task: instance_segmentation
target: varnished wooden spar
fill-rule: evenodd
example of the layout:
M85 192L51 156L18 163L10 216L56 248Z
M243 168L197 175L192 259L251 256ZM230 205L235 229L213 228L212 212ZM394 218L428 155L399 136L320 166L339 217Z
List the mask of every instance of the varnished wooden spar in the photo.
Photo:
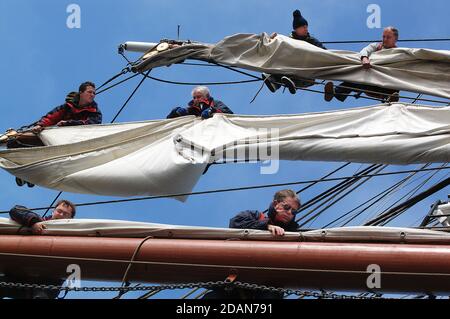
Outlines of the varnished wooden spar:
M371 291L383 292L449 294L450 290L450 245L431 245L352 243L300 242L283 242L228 240L149 239L144 243L136 256L138 263L133 265L128 275L128 280L157 283L176 283L224 280L229 274L236 274L239 281L287 288L320 289L346 291L370 291L367 287L367 279L374 284L378 283L368 269L369 265L377 265L381 268L380 287ZM81 268L81 277L85 280L120 281L136 248L144 239L132 238L37 236L0 235L0 272L16 275L41 276L48 276L52 278L67 278L67 265L78 264ZM15 254L26 254L19 257Z

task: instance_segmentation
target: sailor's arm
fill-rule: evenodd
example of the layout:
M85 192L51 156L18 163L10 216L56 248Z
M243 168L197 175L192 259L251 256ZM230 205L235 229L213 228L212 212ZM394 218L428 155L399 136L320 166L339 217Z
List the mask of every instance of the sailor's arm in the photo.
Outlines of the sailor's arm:
M10 218L21 225L27 227L31 227L35 224L43 221L43 219L37 214L32 211L28 210L25 206L15 205L9 212Z
M367 69L371 67L370 60L369 58L372 53L377 51L378 43L371 43L360 51L360 56L363 67Z

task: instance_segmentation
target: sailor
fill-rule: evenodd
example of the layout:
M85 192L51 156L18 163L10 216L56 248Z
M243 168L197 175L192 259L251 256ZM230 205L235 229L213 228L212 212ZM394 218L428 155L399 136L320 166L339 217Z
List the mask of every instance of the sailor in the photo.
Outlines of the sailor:
M248 229L269 230L274 237L284 236L285 231L298 231L299 226L294 219L301 205L300 200L295 192L289 189L276 192L273 199L269 207L267 217L264 213L254 210L249 210L241 212L231 219L229 226L231 228ZM214 288L203 297L203 299L283 299L283 293L251 290L242 288Z
M325 90L324 99L327 101L331 101L334 97L340 101L344 102L349 94L355 91L359 93L354 98L358 98L363 92L370 96L382 99L388 102L397 102L399 99L399 95L397 90L387 89L374 86L347 82L340 83L335 89L333 82L328 82L325 86ZM370 44L360 51L360 55L362 67L367 70L371 69L370 57L372 53L386 49L396 48L399 35L398 29L394 27L390 26L384 29L382 37L382 42L378 43L372 43Z
M301 205L299 198L293 190L287 189L276 192L270 206L269 205L267 216L263 213L255 210L249 210L241 212L231 219L229 226L230 228L251 229L269 230L273 236L283 236L286 231L298 231L299 225L293 220Z
M38 135L45 127L54 126L71 126L93 124L100 124L102 121L102 115L94 99L95 97L95 84L91 82L84 82L79 87L79 92L71 92L66 96L65 103L55 108L49 112L38 121L31 125L31 132ZM25 144L20 141L20 137L9 140L6 147L11 148L28 147L34 145ZM16 183L18 186L22 186L26 184L30 187L35 186L31 183L16 177Z
M32 285L56 286L60 286L64 283L63 279L53 277L53 278L22 274L21 276L9 274L7 270L0 278L0 282L9 282L14 283L18 282L24 284L29 284L30 286L25 288L3 287L0 288L0 299L6 298L19 299L56 299L60 293L60 291L56 289L42 288L36 288ZM12 208L9 213L11 218L22 226L26 227L30 227L33 234L42 234L43 230L46 228L43 222L48 220L65 219L70 219L75 217L76 212L76 208L74 204L67 200L60 200L57 203L52 215L47 217L42 217L23 206L17 205Z
M271 92L275 92L281 87L280 83L284 84L288 89L290 93L295 94L296 92L296 87L307 87L313 85L314 81L279 75L274 75L262 74L266 85ZM312 36L310 34L308 30L308 21L304 18L299 10L295 10L293 13L293 30L290 35L291 38L298 40L307 42L315 46L326 50L326 48L319 40ZM272 39L278 35L274 32L271 36Z
M210 95L210 91L208 87L204 86L198 86L193 89L191 93L192 95L192 99L185 108L181 107L175 107L169 114L166 118L174 118L187 115L191 115L200 116L204 119L207 119L213 116L214 113L223 113L234 114L221 100L216 100Z
M95 97L95 84L91 82L84 82L79 87L78 93L72 92L67 95L65 103L53 109L44 116L33 126L31 130L36 133L41 132L45 127L54 126L71 126L93 124L101 124L102 120L102 115L94 99Z
M11 219L18 223L22 226L31 228L31 233L40 235L46 227L44 222L49 220L64 219L71 219L75 217L76 211L76 205L69 201L64 199L57 202L51 216L46 217L42 217L34 212L23 206L17 205L12 208L9 213Z

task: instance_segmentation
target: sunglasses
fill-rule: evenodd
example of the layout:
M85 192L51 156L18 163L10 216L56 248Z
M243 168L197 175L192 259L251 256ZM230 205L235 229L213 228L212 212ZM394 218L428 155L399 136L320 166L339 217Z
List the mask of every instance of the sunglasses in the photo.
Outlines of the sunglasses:
M287 211L291 211L292 214L295 215L299 213L299 210L300 208L296 210L294 210L291 206L287 204L283 204L282 206L283 210Z

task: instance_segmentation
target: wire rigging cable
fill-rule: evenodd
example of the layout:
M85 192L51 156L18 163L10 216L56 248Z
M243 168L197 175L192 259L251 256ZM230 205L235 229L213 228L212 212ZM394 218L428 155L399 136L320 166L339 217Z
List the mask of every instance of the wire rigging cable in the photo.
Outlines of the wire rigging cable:
M316 182L320 183L324 182L348 180L354 178L358 179L367 177L386 176L413 173L411 172L442 170L450 169L449 165L444 167L433 168L414 170L409 170L389 172L370 174L366 174L355 177L356 176L350 176L331 178L301 181L258 185L242 187L217 189L201 191L187 193L171 194L160 195L135 198L122 199L116 200L100 201L81 203L75 204L78 206L88 206L108 204L127 202L158 199L165 198L183 197L186 196L201 195L218 193L239 191L255 189L260 189L278 187L282 187L292 185L310 184ZM31 208L32 211L48 209L50 207L41 207L39 208ZM10 211L0 211L0 214L6 214Z

